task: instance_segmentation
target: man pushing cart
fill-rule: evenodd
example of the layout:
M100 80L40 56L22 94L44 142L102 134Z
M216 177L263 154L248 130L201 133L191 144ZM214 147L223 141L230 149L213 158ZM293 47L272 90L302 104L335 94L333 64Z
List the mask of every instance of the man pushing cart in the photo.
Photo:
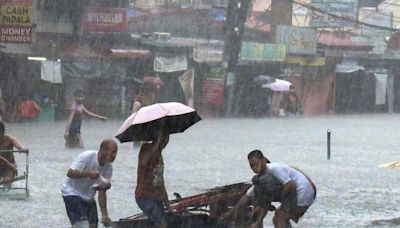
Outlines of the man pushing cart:
M0 190L19 189L24 189L27 197L29 195L28 188L28 169L29 165L28 156L28 149L16 138L12 136L5 134L5 127L3 122L0 122ZM25 173L24 171L23 175L18 176L18 171L15 156L14 158L14 153L18 153L25 154L26 160L25 164L26 166ZM13 182L19 181L21 180L25 180L25 187L12 187Z

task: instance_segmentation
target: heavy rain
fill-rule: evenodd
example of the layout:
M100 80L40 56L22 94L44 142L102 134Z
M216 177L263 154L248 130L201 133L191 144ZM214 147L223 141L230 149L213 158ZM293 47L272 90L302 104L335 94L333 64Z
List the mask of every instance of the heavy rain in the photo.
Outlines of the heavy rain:
M400 176L399 133L397 124L400 120L400 33L397 28L400 24L400 0L134 0L2 0L0 7L0 227L138 227L254 227L400 227L399 192L397 184Z

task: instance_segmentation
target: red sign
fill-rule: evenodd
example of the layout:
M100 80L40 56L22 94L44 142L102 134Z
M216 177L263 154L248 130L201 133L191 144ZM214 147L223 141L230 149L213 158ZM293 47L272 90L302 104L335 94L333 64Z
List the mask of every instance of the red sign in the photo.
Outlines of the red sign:
M0 43L32 43L32 38L33 10L33 0L0 0Z
M223 79L220 79L208 78L204 81L203 88L203 93L202 102L206 104L221 105L223 104L224 100L224 83Z
M88 7L82 21L83 31L88 32L124 32L126 29L126 9L120 8L115 8L93 7Z

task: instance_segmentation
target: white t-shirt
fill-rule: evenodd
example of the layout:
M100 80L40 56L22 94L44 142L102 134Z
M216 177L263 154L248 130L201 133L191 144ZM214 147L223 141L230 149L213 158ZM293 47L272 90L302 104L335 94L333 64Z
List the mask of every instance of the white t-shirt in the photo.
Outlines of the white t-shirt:
M265 166L267 166L267 171L273 175L283 184L285 184L292 180L296 183L297 199L297 206L308 206L312 204L314 200L314 189L306 177L302 173L295 169L289 166L284 164L274 163L269 163ZM250 197L254 197L254 185L245 193Z
M108 162L108 163L101 167L98 162L98 151L86 151L82 153L75 159L70 168L74 170L85 171L92 171L97 170L101 176L105 177L106 179L111 180L112 173L113 169L112 168L112 164ZM87 201L92 200L95 194L95 190L91 187L95 182L97 180L93 180L87 177L81 178L71 178L66 176L63 181L61 191L62 195L65 196L71 195L78 196Z

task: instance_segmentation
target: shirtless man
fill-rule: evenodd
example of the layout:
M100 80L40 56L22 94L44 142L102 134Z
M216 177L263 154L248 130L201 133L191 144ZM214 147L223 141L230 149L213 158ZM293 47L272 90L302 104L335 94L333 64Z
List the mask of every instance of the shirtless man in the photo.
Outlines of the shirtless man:
M17 172L17 166L14 157L13 152L4 152L0 153L0 185L5 185L10 186L13 179ZM15 146L16 149L23 151L27 150L27 148L20 143L17 139L11 136L5 134L5 127L3 122L0 122L0 150L4 151L5 150L13 150Z
M167 133L163 132L159 138L154 140L150 143L146 143L141 146L139 153L139 161L137 173L137 184L135 194L136 201L139 207L149 219L153 222L156 227L164 228L168 227L165 213L165 209L169 209L169 202L167 192L164 183L163 172L164 174L164 166L162 154L162 151L168 143L169 139L169 135Z

